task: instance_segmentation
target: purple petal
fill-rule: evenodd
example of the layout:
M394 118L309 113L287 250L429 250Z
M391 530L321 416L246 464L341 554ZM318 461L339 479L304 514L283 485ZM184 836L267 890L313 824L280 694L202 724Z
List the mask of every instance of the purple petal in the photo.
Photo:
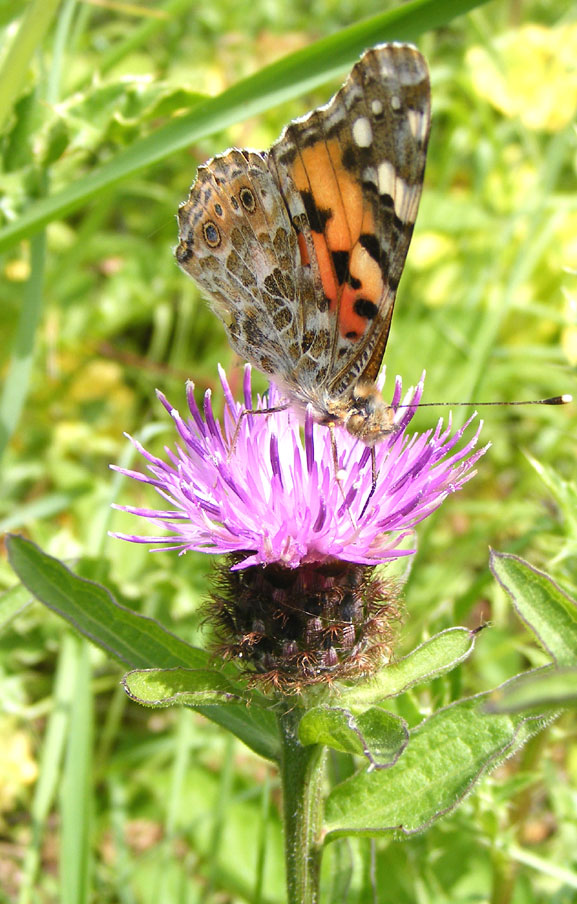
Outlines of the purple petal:
M135 439L129 438L146 463L151 475L111 466L121 474L152 486L169 505L162 509L115 506L169 532L166 537L114 534L124 539L173 549L218 553L242 552L246 557L234 569L277 562L287 567L334 557L370 565L412 555L415 549L405 549L404 540L414 532L414 527L474 475L474 465L488 448L475 449L480 429L463 445L471 420L455 432L441 421L426 433L409 435L407 429L423 392L423 379L400 407L402 396L401 378L396 379L390 407L398 411L394 430L376 447L377 481L366 511L365 506L372 491L371 450L339 427L333 428L338 459L339 481L334 472L334 452L330 429L315 422L310 408L305 412L303 436L300 416L292 408L267 412L284 404L285 398L272 383L266 400L253 398L250 367L246 367L243 382L244 405L235 402L223 370L219 371L225 402L224 421L215 418L210 391L205 394L202 414L194 397L193 384L186 385L190 418L185 422L160 392L158 397L174 422L179 442L162 459L148 452ZM242 411L263 410L263 414L241 416Z

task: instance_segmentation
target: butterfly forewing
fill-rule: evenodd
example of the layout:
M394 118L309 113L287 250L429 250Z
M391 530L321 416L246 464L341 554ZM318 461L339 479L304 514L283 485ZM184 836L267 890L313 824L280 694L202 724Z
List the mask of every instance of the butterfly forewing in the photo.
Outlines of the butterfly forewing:
M344 86L327 105L290 124L269 153L301 243L306 247L305 263L313 270L319 304L329 309L331 326L330 367L321 373L331 395L341 395L357 378L376 379L386 344L397 289L414 226L422 186L430 124L430 90L427 66L419 52L409 45L380 45L365 53L353 69Z

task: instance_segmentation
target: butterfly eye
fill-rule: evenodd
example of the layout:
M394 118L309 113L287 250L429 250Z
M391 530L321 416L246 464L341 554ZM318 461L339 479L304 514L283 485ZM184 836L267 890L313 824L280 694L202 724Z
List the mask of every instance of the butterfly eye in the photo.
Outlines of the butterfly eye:
M245 187L240 190L239 195L240 200L242 205L248 213L253 213L256 207L256 202L255 197L252 191L249 188Z
M221 237L218 228L212 221L208 221L203 226L203 232L206 243L212 248L218 247L221 242Z

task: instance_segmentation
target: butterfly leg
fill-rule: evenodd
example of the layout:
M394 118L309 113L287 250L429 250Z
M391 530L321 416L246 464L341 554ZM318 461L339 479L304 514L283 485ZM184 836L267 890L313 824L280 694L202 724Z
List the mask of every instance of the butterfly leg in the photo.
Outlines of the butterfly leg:
M242 410L236 423L234 433L230 445L227 457L227 461L229 461L234 453L238 439L243 417L249 415L267 415L284 411L290 407L290 403L286 402L281 405L264 409L244 409Z
M372 479L371 488L361 513L361 518L364 516L370 501L375 492L378 478L378 473L376 459L375 447L373 445L370 450L371 452L371 463Z
M329 423L328 428L330 432L331 448L332 454L334 475L346 508L348 514L352 524L353 528L357 527L353 517L347 504L346 496L344 490L341 479L341 471L339 467L338 456L338 451L335 433L335 423Z

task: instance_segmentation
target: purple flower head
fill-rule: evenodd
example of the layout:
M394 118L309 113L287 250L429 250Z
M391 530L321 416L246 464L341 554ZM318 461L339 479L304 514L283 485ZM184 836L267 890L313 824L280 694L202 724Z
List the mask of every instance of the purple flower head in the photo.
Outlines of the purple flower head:
M395 410L395 429L374 448L378 478L372 495L371 449L342 429L335 430L338 471L337 480L330 429L314 422L311 412L306 413L302 432L300 415L290 408L265 414L245 413L273 409L284 401L273 384L266 400L253 397L250 367L245 370L243 403L234 400L223 370L219 371L225 397L224 417L218 421L213 412L210 391L206 391L202 413L195 402L192 383L186 387L190 416L185 421L159 392L159 398L173 419L179 437L174 449L166 448L166 460L153 456L135 439L130 440L146 460L149 475L116 467L121 473L153 486L166 503L165 510L120 506L115 507L146 519L169 534L166 536L113 535L123 539L185 551L192 550L217 554L235 554L234 570L256 565L279 565L289 568L336 559L373 566L416 552L408 540L417 524L438 508L441 503L475 474L474 465L487 447L474 451L481 426L466 443L461 442L471 421L452 433L450 415L446 428L440 419L435 429L410 436L407 430L423 392L423 380L402 404L401 378L397 378L390 406Z

